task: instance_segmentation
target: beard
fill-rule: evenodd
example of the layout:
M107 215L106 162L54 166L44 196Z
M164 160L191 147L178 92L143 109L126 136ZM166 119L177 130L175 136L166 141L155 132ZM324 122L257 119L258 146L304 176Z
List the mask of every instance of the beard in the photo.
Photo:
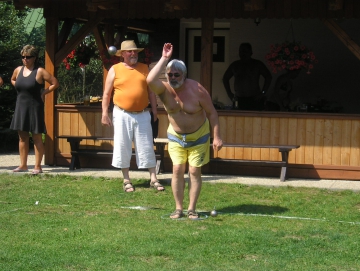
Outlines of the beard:
M138 61L138 57L130 57L130 60L129 61L131 65L133 65L137 63Z
M175 89L180 88L183 84L185 80L185 78L182 79L182 80L178 82L177 80L169 80L169 82L170 86L174 88Z

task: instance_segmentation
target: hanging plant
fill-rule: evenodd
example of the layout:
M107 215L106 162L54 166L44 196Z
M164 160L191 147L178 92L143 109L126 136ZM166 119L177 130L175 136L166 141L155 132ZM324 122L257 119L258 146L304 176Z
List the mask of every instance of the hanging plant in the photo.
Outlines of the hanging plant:
M270 53L266 54L267 63L271 68L273 73L277 73L278 71L287 70L306 69L308 74L310 73L310 70L314 68L314 64L318 62L312 50L303 45L299 42L294 41L292 42L285 42L281 44L270 45Z
M88 36L73 50L71 51L63 61L63 65L64 64L66 69L69 70L72 68L76 68L78 67L83 68L89 63L91 59L97 59L99 58L99 54L97 46L95 41L93 37L89 36Z
M122 57L121 57L114 55L110 55L108 51L108 50L105 49L100 52L100 57L102 61L103 65L106 69L110 69L112 65L116 64L122 61ZM138 62L143 63L147 65L150 65L152 62L153 52L147 47L145 47L143 51L139 52L138 57Z
M139 54L139 58L138 61L145 64L149 66L152 62L152 57L155 55L153 54L155 53L151 52L150 48L145 46L143 52L142 50Z
M112 65L119 63L121 61L121 57L114 55L110 55L107 49L105 49L100 52L100 58L102 61L103 66L108 70L110 69Z

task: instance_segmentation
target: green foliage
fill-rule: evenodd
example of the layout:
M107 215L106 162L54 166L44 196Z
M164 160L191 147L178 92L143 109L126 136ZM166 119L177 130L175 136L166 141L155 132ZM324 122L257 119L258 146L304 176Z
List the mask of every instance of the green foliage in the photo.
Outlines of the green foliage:
M89 34L77 48L70 52L58 69L57 78L60 83L60 85L57 91L57 103L71 103L82 102L85 95L96 96L102 96L103 82L103 73L102 62L100 59L99 52L94 38L92 34ZM70 37L76 33L80 28L82 24L74 24ZM88 64L84 65L84 60L91 60Z
M22 22L27 13L23 11L17 11L11 3L7 2L0 2L0 30L0 73L4 75L8 80L11 75L14 68L22 64L20 56L20 49L24 46L27 39L27 35Z
M102 96L103 82L103 77L102 64L101 60L97 59L91 59L89 64L85 66L85 82L83 81L84 77L84 68L79 67L68 70L66 68L63 64L59 66L57 77L60 83L60 85L57 91L57 103L74 103L83 101L83 95L98 96ZM83 85L85 87L83 90Z
M42 26L34 28L33 29L31 33L29 35L26 44L31 44L35 46L39 49L39 55L38 62L39 66L44 67L45 67L45 50L46 42L45 25L42 25Z
M10 82L10 79L14 69L18 66L22 64L20 54L21 49L25 44L27 37L23 24L23 20L26 15L26 11L16 11L12 3L9 1L7 2L0 2L0 56L0 72L4 77L4 84L0 89L0 129L9 127L15 106L16 96L16 92Z
M31 176L19 174L0 174L0 205L1 223L0 270L109 270L271 270L275 271L292 270L358 270L360 262L359 251L360 240L358 233L360 227L359 210L359 193L351 191L331 191L312 188L266 187L219 183L213 184L204 182L198 205L203 219L215 205L219 216L191 222L188 218L173 221L167 217L174 209L174 200L169 184L165 192L157 192L149 188L149 180L132 180L136 187L136 193L122 193L121 180L116 179L54 175ZM141 206L144 210L130 209ZM189 204L187 195L185 205Z

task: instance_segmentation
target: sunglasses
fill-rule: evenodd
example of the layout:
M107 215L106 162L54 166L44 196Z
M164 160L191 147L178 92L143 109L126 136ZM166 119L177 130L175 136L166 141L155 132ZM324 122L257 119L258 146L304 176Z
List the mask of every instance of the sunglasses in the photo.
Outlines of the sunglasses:
M167 73L168 77L171 78L174 76L176 78L180 77L181 75L178 73Z
M34 56L22 56L22 59L29 59L34 58Z

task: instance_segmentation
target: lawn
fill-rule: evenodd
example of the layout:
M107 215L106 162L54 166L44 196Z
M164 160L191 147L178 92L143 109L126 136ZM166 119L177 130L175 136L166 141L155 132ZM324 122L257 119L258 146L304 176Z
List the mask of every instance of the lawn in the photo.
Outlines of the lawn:
M174 202L170 186L166 186L166 192L158 192L148 188L148 179L132 180L136 187L136 193L123 193L119 179L47 175L37 176L7 174L0 174L0 270L9 271L72 270L287 270L360 270L360 198L358 192L286 187L275 188L237 184L219 184L204 183L197 208L202 214L201 219L194 221L188 219L172 220L167 217L174 209ZM218 213L217 218L208 215L215 206Z

